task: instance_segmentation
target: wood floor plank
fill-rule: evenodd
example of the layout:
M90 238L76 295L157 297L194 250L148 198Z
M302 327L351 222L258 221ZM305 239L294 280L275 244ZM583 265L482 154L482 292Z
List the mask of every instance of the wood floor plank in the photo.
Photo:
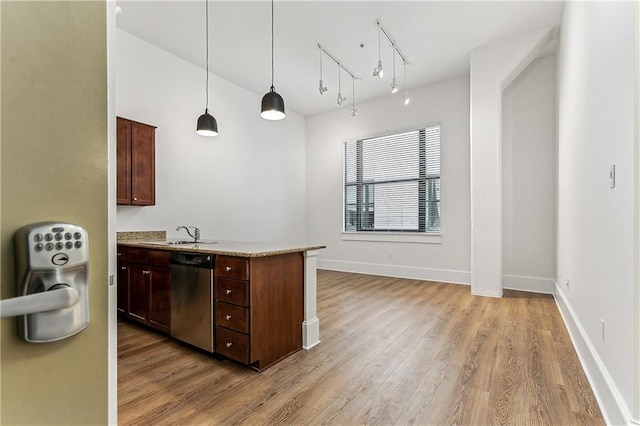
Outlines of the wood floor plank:
M597 425L604 424L601 414L552 297L505 290L505 297L498 299L471 296L468 286L318 270L318 314L321 325L321 344L309 351L299 351L259 374L236 363L217 359L182 345L166 336L129 322L121 322L118 327L119 425L138 425L325 424L436 425L451 424L543 424L548 425L581 424Z

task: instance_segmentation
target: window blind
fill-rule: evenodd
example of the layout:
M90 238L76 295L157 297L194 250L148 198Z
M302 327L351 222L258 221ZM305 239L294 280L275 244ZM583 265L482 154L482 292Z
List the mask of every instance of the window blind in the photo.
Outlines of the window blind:
M435 233L440 231L440 124L407 132L345 142L344 148L344 231L385 232L424 232Z

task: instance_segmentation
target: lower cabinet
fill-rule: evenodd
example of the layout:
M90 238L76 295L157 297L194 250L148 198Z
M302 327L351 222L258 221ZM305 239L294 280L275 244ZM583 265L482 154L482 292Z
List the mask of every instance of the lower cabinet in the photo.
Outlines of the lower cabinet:
M304 268L302 252L265 257L245 258L217 256L215 264L215 287L215 352L260 371L302 348L303 296Z
M169 251L155 250L118 246L118 311L121 315L170 334L171 314L170 256Z
M302 348L302 327L304 307L304 259L302 253L290 253L281 255L249 258L217 255L215 260L214 283L214 352L261 371ZM171 288L170 251L118 245L118 291L117 306L119 315L167 333L171 333Z

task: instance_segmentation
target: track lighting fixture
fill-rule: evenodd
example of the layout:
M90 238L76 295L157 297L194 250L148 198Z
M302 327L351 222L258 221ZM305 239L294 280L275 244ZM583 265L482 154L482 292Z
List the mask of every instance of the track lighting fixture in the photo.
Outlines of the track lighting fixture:
M323 81L323 77L322 70L323 72L322 63L322 49L320 45L318 45L319 49L320 61L320 74L319 87L319 91L321 95L325 93L328 90L326 86L325 87Z
M213 116L208 113L208 100L209 86L208 82L209 78L209 39L208 35L209 23L208 0L205 0L205 19L206 23L205 27L206 41L206 101L205 112L197 119L197 129L196 134L210 137L218 135L217 121Z
M396 55L395 46L392 45L393 49L393 77L391 87L391 93L393 94L397 93L398 89L398 87L396 81L396 72L395 59Z
M346 102L347 98L342 96L341 89L341 67L339 63L338 64L338 78L339 88L337 98L337 103L339 107L342 107L344 102L345 100Z
M271 3L271 84L270 91L262 97L261 110L261 117L268 120L279 120L285 118L285 112L284 101L281 95L275 92L274 83L274 1L272 0Z
M320 52L320 81L319 90L321 95L328 90L324 86L322 78L322 53L326 54L327 56L335 62L338 67L338 84L337 105L340 107L344 107L344 102L348 99L342 95L341 88L341 72L344 71L351 76L354 82L358 78L330 53L323 47L319 44L317 44ZM354 103L352 107L352 115L354 116L358 113Z
M403 105L407 106L410 102L410 99L408 90L405 89L409 86L407 86L406 67L406 60L403 64L404 68L404 81L405 91L403 95L402 101Z
M382 79L383 77L384 72L381 59L381 50L380 39L381 27L379 21L377 21L378 29L378 43L379 57L377 67L374 68L373 72L373 76Z
M382 68L380 56L380 34L382 33L390 43L393 50L393 77L391 85L391 93L393 94L397 93L399 89L396 78L396 53L402 59L404 70L404 82L405 90L402 99L402 103L407 106L410 102L409 94L407 87L406 66L409 62L405 55L401 51L399 47L381 23L380 20L375 20L378 27L379 57L378 66L374 70L374 76L377 76L381 78Z

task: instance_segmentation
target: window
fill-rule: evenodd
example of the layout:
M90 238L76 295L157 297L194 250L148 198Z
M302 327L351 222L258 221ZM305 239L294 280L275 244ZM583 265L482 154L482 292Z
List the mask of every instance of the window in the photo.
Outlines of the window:
M440 233L440 126L438 124L409 132L344 142L344 231L385 232L407 232Z

